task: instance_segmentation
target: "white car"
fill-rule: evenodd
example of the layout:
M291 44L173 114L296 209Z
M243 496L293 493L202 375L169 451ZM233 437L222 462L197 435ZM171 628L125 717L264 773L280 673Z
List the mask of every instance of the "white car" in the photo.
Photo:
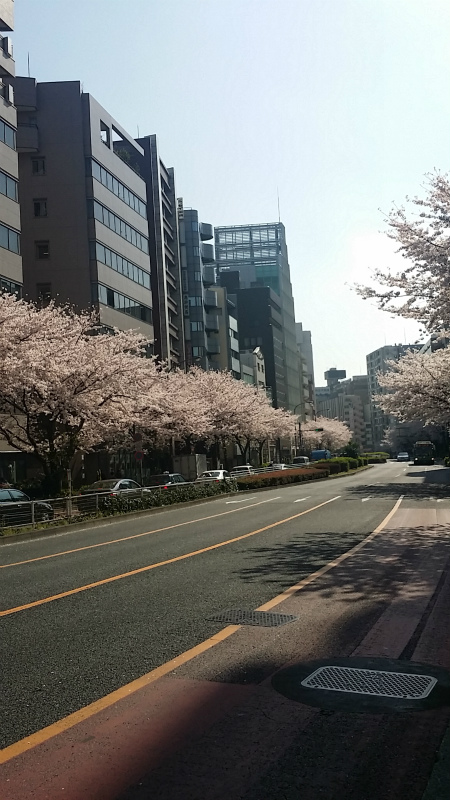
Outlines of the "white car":
M250 465L243 465L235 467L231 470L231 477L237 477L254 474L254 468Z
M275 463L277 464L272 464L270 468L268 469L277 470L285 470L294 468L290 465L289 465L282 463Z
M231 479L232 477L228 471L222 469L218 470L209 470L204 472L197 478L195 482L219 482L223 480Z
M409 459L409 454L406 452L399 452L397 456L397 462L403 461L401 462L407 462L411 459Z

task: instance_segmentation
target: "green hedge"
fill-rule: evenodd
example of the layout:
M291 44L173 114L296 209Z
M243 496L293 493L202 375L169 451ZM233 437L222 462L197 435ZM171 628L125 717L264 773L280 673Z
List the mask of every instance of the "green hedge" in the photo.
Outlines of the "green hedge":
M272 472L244 476L237 479L237 485L239 490L252 489L303 482L313 479L327 477L329 473L328 469L305 468L300 470L276 470Z
M218 495L232 491L237 491L237 482L233 479L228 481L195 483L166 489L155 489L150 492L146 492L142 497L128 497L124 494L113 497L98 497L101 502L98 516L106 516L170 505L176 503Z

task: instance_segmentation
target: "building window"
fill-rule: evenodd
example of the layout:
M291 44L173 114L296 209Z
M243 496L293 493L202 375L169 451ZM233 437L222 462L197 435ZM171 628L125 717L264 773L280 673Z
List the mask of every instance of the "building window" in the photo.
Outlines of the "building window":
M197 282L201 282L202 278L202 275L200 271L195 271L194 274L194 281Z
M202 346L193 346L192 349L192 355L195 357L200 357L204 356L205 352L205 348Z
M139 249L148 254L148 239L118 216L102 205L97 201L88 201L88 210L89 216L93 217Z
M10 294L15 294L19 297L23 296L22 295L22 286L19 284L2 277L0 279L0 292L6 292Z
M41 306L46 306L51 301L52 297L52 288L50 283L36 283L36 289L37 297L38 301Z
M45 158L36 158L31 160L32 171L32 175L45 175L46 170L45 169Z
M0 224L0 246L13 252L18 253L20 252L20 238L18 232L11 229L4 225Z
M191 321L190 326L191 324L191 331L195 331L199 332L204 330L204 323L201 321Z
M147 217L147 210L146 203L137 196L103 167L99 163L94 160L90 160L90 166L88 160L88 170L90 168L90 174L130 207L134 210L141 216L146 219Z
M47 198L39 198L33 200L34 213L34 217L47 217Z
M12 149L16 150L16 133L14 129L2 120L0 120L0 141L4 143Z
M18 200L18 186L17 181L5 173L0 171L0 193L4 195L17 202Z
M102 142L109 148L110 148L110 144L111 138L110 128L102 121L100 121L100 134Z
M150 289L150 274L112 250L108 248L99 242L90 242L92 260L97 260L111 268L138 284L146 288Z
M45 241L36 241L35 246L36 258L40 260L49 259L49 241L47 240Z
M191 307L196 306L202 306L203 302L202 297L200 296L190 296L189 299L189 304Z
M98 302L149 324L152 324L153 321L151 308L141 304L137 301L100 284L93 284L92 289L93 301Z
M195 256L199 256L200 254L200 250L198 246L194 246L193 249L193 255Z

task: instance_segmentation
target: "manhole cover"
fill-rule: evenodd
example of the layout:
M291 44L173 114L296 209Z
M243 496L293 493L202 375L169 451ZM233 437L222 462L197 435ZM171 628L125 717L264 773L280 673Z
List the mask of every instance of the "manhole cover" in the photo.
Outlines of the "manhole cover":
M278 627L297 620L298 616L283 614L258 611L251 611L243 609L229 609L211 616L207 618L210 620L225 622L232 624L271 627Z
M379 696L384 697L412 699L420 700L427 697L437 682L437 678L427 675L420 675L404 673L396 673L388 671L363 669L334 666L325 666L318 669L301 681L301 685L310 688Z
M450 673L441 667L402 660L370 657L331 658L293 665L276 673L272 679L272 686L287 698L305 704L333 711L367 713L382 713L426 710L450 705Z

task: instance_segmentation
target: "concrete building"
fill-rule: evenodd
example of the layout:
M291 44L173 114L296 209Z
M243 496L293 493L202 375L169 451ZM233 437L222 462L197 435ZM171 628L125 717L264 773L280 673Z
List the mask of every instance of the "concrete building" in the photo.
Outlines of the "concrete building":
M385 346L374 351L366 356L370 399L371 416L373 447L375 451L383 449L382 443L385 431L389 428L397 426L397 421L394 417L386 415L377 405L373 399L374 395L382 393L382 390L378 382L378 373L385 373L389 368L388 361L397 361L410 350L418 351L423 346L418 344L408 345L397 344L390 346Z
M300 386L301 370L296 340L294 306L284 225L280 223L263 224L222 227L215 228L216 261L221 274L231 271L239 271L241 290L251 290L260 287L268 287L277 298L280 316L281 352L283 379L277 378L276 386L272 386L274 403L292 411L300 404L302 395ZM270 354L262 347L269 371ZM245 312L239 308L239 318ZM259 338L257 334L250 337L244 338ZM247 316L252 316L249 308Z
M13 83L15 71L11 38L7 34L13 30L14 0L1 0L0 5L0 169L0 290L21 296L23 283L20 232L20 214L18 188L18 156L17 151L24 143L22 135L25 129L17 130L17 114L15 105Z
M261 349L258 345L254 350L240 351L241 371L241 379L256 386L261 389L267 391L266 380L265 360Z
M237 379L241 379L241 366L239 348L239 340L237 310L233 299L229 297L226 288L214 284L206 295L206 309L209 314L218 314L218 332L209 334L208 343L210 368L222 371L229 371Z
M314 419L316 405L314 371L311 332L303 330L303 324L300 322L295 324L297 348L301 367L301 384L302 388L300 409L297 412L303 421Z
M166 167L160 156L156 135L136 139L137 144L143 151L143 157L132 151L131 162L139 171L146 183L148 206L148 227L149 237L155 337L155 353L171 367L185 368L185 349L180 259L178 225L178 209L173 168ZM119 147L128 150L127 143L121 143ZM180 209L182 213L182 200Z
M339 381L335 378L337 373L345 378L346 372L342 370L331 369L324 374L328 384L326 387L316 387L317 413L331 419L338 419L347 424L352 433L352 438L359 446L362 451L371 451L373 447L372 436L371 414L368 375L361 375Z
M101 323L107 328L137 328L150 339L154 338L147 212L146 183L117 148L121 143L132 156L144 158L144 151L91 95L82 92L79 82L36 83L35 79L19 77L14 82L20 135L19 170L22 221L23 225L22 248L24 271L24 293L30 299L46 303L51 297L62 303L69 302L79 309L98 307Z
M218 314L217 297L210 289L217 283L214 264L214 249L210 241L214 239L213 227L208 223L199 222L198 210L183 208L182 200L178 198L178 217L183 298L184 332L185 337L186 367L196 364L206 370L216 368L218 351L220 318Z
M287 393L283 355L283 329L280 297L269 287L240 288L240 271L219 271L219 278L221 285L226 287L229 296L237 307L237 312L239 336L239 347L241 354L251 352L256 348L260 348L264 361L266 384L271 393L272 401L275 407L287 408Z

